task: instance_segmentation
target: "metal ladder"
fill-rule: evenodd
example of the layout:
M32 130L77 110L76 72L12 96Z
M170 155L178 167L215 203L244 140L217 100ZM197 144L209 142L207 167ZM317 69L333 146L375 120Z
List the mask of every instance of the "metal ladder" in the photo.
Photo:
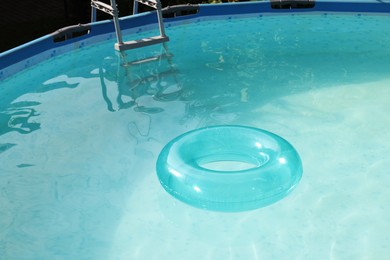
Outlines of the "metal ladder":
M102 2L97 0L91 0L92 13L91 16L91 21L94 22L96 21L96 10L99 10L111 15L113 18L117 40L117 43L115 43L114 48L118 51L123 51L137 48L144 47L155 44L163 43L169 41L169 37L166 36L164 27L160 0L134 0L134 14L138 12L138 2L156 9L160 34L160 35L124 42L122 38L122 33L120 28L119 21L117 5L115 0L110 0L111 5Z

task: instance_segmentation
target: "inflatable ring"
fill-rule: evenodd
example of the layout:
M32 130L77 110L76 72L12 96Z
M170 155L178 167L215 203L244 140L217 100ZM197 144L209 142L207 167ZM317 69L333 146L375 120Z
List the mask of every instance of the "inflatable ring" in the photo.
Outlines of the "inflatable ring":
M179 200L196 207L210 210L231 212L249 210L266 206L283 198L293 190L301 178L302 174L302 166L300 158L295 149L284 139L272 133L256 128L240 126L212 126L191 131L177 137L168 143L162 150L157 160L156 169L159 180L166 191ZM228 168L236 164L247 165L238 169ZM216 163L226 167L209 167Z

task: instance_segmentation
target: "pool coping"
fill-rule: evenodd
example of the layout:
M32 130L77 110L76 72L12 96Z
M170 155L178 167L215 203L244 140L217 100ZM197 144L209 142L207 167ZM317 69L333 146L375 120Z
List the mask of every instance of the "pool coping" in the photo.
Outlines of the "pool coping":
M200 21L230 19L237 17L243 17L254 16L302 13L306 14L330 12L335 13L357 13L390 14L390 0L349 0L341 2L340 1L316 0L313 8L291 9L275 9L271 8L271 1L233 3L215 4L199 4L199 11L195 14L170 18L164 18L164 22L167 28ZM105 20L86 25L89 29L89 33L81 36L57 42L54 41L55 37L61 29L51 34L42 37L7 51L0 53L0 82L17 73L43 61L65 53L79 49L89 45L108 40L115 40L115 32L112 20ZM124 34L131 34L151 30L157 28L157 18L154 11L120 18L120 25Z

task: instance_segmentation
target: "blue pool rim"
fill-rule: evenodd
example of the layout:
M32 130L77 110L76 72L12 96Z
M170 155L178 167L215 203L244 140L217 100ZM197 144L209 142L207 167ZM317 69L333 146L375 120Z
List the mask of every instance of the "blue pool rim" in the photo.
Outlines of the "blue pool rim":
M236 125L219 125L196 129L185 133L175 138L166 144L159 155L156 164L156 172L161 185L170 195L187 204L195 207L214 211L231 212L237 212L258 209L274 203L282 199L292 192L302 178L303 167L299 154L291 144L280 136L262 129L252 127ZM251 166L232 170L208 168L207 163L223 162L230 161L235 164L239 162L244 162Z
M390 1L386 0L346 0L348 1L316 0L313 8L301 9L272 9L269 1L235 3L213 4L200 4L198 13L190 15L171 18L164 18L166 27L175 26L191 22L197 22L205 20L225 19L229 19L236 16L254 16L301 13L357 13L390 14ZM62 54L68 52L73 51L98 42L115 39L115 34L113 22L110 19L89 24L90 28L89 33L78 37L59 42L54 42L54 34L47 35L7 51L0 53L0 82L11 76L38 63ZM127 34L150 30L157 28L157 18L154 12L147 12L139 14L120 18L120 25L122 30Z

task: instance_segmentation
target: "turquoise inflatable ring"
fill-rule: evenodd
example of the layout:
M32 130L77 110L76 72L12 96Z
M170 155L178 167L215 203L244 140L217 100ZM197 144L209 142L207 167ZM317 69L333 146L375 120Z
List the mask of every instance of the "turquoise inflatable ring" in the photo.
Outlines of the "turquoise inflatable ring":
M228 125L201 128L183 134L170 141L162 150L157 160L156 169L159 180L165 190L174 197L190 205L200 208L218 211L231 212L249 210L263 207L282 199L294 189L302 177L302 163L297 151L284 139L267 131L251 127ZM236 169L216 168L208 167L214 163L219 163L228 165L243 164L250 167Z

